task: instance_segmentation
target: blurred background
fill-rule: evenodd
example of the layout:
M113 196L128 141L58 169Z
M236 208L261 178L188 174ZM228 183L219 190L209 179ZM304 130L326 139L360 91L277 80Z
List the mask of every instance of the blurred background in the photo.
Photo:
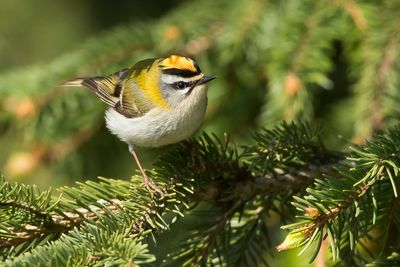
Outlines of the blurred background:
M41 188L56 187L102 176L113 178L129 179L136 167L125 145L106 131L103 118L105 105L88 91L82 88L63 90L56 86L73 77L109 74L147 57L159 57L174 53L194 57L204 72L219 77L210 85L207 115L201 131L213 132L220 137L227 132L238 145L249 143L252 132L263 127L269 128L284 120L306 120L321 126L325 146L335 150L346 150L350 143L361 144L372 135L397 122L399 117L399 81L400 1L310 0L269 1L265 0L207 0L197 1L179 0L117 1L96 0L43 1L2 0L0 11L0 170L7 179L38 184ZM167 147L158 149L139 149L138 153L148 168ZM304 266L300 259L283 256L276 260L276 267L279 262L297 261L292 266Z
M106 34L118 25L127 25L154 20L162 16L182 1L176 0L159 1L153 0L144 2L140 1L122 1L117 4L110 5L109 1L61 1L57 3L50 0L46 0L39 5L33 2L22 0L4 0L0 9L0 72L17 72L24 68L30 68L50 62L67 53L81 48L83 44L97 35ZM2 112L10 112L14 118L10 117L10 123L17 127L5 127L2 140L4 144L0 158L1 162L0 169L6 177L38 184L43 188L68 184L78 179L86 179L90 177L119 175L123 177L128 177L135 167L126 151L126 146L107 133L100 119L96 123L101 125L87 133L79 134L79 131L70 131L66 136L77 134L75 139L61 138L64 130L62 117L58 117L59 121L53 126L59 129L49 129L50 133L56 131L61 133L51 142L55 144L64 141L59 147L67 150L55 160L52 155L47 155L47 141L41 136L39 128L29 129L38 133L36 134L25 128L26 124L32 125L32 117L40 116L37 112L44 106L38 107L38 102L45 101L42 95L32 98L24 94L24 88L20 87L6 97L2 102ZM47 92L57 94L56 82ZM109 164L104 164L111 152L114 159ZM84 75L90 75L98 71L95 67ZM29 79L21 77L20 82L27 84ZM84 93L80 97L93 97L93 95ZM91 157L88 161L80 163L84 157ZM79 118L75 113L75 118L71 117L72 121ZM17 126L19 120L26 121ZM101 170L97 169L105 165L109 165ZM108 70L119 69L111 66ZM101 160L95 155L104 156ZM63 113L63 106L59 109ZM126 65L133 64L134 60ZM50 135L45 138L51 139ZM99 146L99 150L94 149Z

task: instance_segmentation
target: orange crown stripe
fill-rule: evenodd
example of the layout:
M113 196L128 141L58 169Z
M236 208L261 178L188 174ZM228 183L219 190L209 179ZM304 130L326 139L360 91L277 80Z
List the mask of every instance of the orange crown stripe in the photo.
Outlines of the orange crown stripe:
M197 71L195 64L193 60L189 58L176 55L172 55L167 58L161 61L161 65L162 65L164 69L168 69L175 68L185 70L189 70L195 72Z

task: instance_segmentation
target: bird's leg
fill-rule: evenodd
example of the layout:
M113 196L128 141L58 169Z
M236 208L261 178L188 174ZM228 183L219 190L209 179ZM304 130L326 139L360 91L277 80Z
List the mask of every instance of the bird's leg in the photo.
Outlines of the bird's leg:
M129 150L136 162L136 163L139 168L144 180L144 183L147 189L151 192L152 192L151 189L155 190L156 191L162 196L164 195L164 193L160 188L156 186L152 180L147 176L141 164L135 151L135 150L134 146L130 145L129 148Z

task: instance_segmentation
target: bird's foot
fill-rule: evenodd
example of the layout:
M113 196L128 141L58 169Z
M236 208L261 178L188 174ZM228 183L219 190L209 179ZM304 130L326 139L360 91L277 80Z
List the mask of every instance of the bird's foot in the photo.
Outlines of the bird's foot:
M165 195L164 191L157 186L155 184L146 174L143 175L144 181L144 186L147 188L153 198L153 191L156 191L162 197Z

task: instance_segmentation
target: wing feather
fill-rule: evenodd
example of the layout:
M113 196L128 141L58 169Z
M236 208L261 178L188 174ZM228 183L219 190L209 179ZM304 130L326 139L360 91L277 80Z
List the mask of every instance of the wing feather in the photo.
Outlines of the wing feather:
M130 118L139 117L145 113L140 111L135 102L135 98L132 89L127 87L126 84L131 84L123 82L129 77L129 70L130 69L126 68L111 75L102 77L103 76L81 78L75 79L67 82L62 85L65 86L80 86L82 85L88 88L92 91L105 103L116 110L120 113L126 117Z

